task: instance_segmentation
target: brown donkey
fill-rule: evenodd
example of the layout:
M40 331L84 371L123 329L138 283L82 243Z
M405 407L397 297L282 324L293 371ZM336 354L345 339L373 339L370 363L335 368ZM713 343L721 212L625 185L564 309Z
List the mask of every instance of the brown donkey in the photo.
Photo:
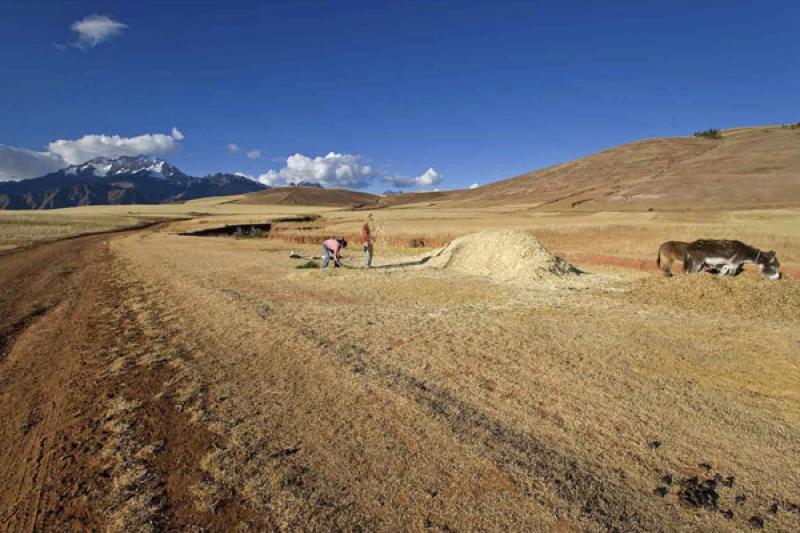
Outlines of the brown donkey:
M673 263L677 261L682 265L684 264L684 258L688 247L688 243L680 241L666 241L659 247L656 263L664 275L668 277L672 276L671 270Z

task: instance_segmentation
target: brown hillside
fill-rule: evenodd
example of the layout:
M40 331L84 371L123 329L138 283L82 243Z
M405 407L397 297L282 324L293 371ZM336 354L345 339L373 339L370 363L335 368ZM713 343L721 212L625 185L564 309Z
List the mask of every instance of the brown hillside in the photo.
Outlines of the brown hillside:
M514 204L533 204L544 209L609 209L636 210L652 208L743 208L800 206L800 129L771 126L766 127L729 129L722 132L722 138L717 140L689 137L646 140L613 148L584 158L529 173L472 190L451 191L443 200L467 206Z
M434 191L430 192L413 192L401 194L383 196L378 199L378 207L389 207L416 204L426 204L431 205L444 200L450 200L454 191Z
M377 203L378 197L372 194L341 189L327 189L308 187L286 187L271 189L250 194L232 202L235 203L265 205L302 205L356 207Z
M800 205L800 128L777 126L725 129L721 139L682 137L645 140L609 149L590 156L490 184L477 189L404 194L382 197L366 193L335 189L283 188L248 194L236 203L359 207L391 207L415 204L430 204L471 207L511 204L529 204L541 209L628 210L665 209L727 209L791 207Z

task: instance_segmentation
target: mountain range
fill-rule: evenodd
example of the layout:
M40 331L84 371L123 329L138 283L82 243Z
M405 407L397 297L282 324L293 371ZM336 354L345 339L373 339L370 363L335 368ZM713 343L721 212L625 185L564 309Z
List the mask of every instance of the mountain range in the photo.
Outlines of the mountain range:
M230 200L235 203L310 205L377 208L409 204L444 205L455 207L474 207L513 205L546 210L642 210L735 209L794 207L800 205L800 128L799 124L724 129L712 137L702 135L643 140L611 148L585 157L471 189L377 195L361 192L319 188L312 183L301 183L296 187L272 189L245 177L233 174L217 174L201 178L188 176L165 161L142 156L111 159L98 158L80 165L74 165L39 178L10 182L0 182L0 209L43 209L95 204L119 204L176 202L203 197L257 193Z
M201 197L240 194L263 190L269 187L235 174L222 173L201 177L189 176L164 160L145 156L125 156L117 158L96 158L79 165L73 165L38 178L15 181L0 182L0 209L49 209L88 205L131 204L154 204L183 201Z

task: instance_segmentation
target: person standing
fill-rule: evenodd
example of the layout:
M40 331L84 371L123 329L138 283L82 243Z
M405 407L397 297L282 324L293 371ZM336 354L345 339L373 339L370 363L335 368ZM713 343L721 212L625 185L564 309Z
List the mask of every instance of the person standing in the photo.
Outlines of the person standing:
M362 227L361 237L362 239L364 251L364 268L371 268L373 253L373 235L372 237L373 229L372 227L373 217L370 213Z
M347 241L343 239L328 239L323 242L322 246L323 258L323 262L321 266L323 269L328 267L330 259L333 258L334 262L334 267L342 267L341 258L341 250L347 247Z

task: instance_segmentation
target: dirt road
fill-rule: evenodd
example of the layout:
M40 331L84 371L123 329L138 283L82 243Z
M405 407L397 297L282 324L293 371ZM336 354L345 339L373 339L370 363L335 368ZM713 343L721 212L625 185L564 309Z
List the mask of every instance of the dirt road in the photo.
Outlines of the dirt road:
M142 524L157 528L194 524L222 525L229 516L195 511L184 484L199 475L196 464L215 441L202 427L190 423L187 416L178 412L168 395L174 372L166 365L140 366L125 372L113 367L122 354L129 355L145 349L159 351L158 339L144 336L131 305L138 296L134 286L124 286L114 274L108 234L69 240L9 255L0 259L0 340L0 487L0 531L79 531L135 524L136 517L126 517L126 513L144 513ZM136 405L136 417L126 408Z
M747 315L723 303L716 309L664 295L736 295L762 282L749 276L734 280L638 279L626 284L522 289L429 272L294 271L281 241L183 238L160 228L60 242L0 258L0 531L167 530L195 527L210 530L551 530L734 531L757 526L786 531L800 528L800 476L795 465L800 439L799 287L797 282L756 286L773 300L747 303ZM779 301L785 309L775 314L771 302Z

